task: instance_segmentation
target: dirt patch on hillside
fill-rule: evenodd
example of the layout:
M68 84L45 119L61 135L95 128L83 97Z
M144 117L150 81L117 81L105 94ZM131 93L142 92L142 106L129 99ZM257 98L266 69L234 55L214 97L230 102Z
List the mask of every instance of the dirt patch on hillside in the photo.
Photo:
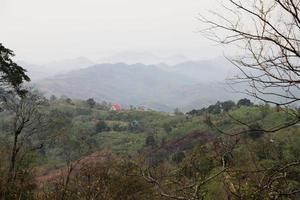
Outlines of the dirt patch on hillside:
M72 166L72 175L77 175L75 174L79 173L80 169L86 166L92 166L98 163L109 161L118 159L116 158L118 157L111 152L105 151L98 151L77 161L73 162L69 167L65 167L61 169L55 170L49 172L45 175L41 176L39 176L36 180L38 186L42 186L46 183L64 179L64 178L68 173Z
M182 137L181 138L168 141L160 148L162 148L170 152L175 152L184 150L190 148L195 145L201 143L205 143L211 141L215 138L215 135L213 133L207 132L194 131L190 133L189 133Z

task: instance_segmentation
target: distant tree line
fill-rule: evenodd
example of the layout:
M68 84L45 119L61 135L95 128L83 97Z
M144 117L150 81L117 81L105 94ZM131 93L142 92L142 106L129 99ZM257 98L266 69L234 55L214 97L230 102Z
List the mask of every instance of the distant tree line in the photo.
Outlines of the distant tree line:
M250 99L244 98L242 99L240 99L236 104L235 102L230 100L222 102L218 101L217 102L216 104L208 106L208 107L198 110L194 109L186 113L187 115L194 116L199 116L205 114L203 113L215 114L219 114L223 112L227 112L236 107L239 107L244 106L249 107L254 106L254 104Z

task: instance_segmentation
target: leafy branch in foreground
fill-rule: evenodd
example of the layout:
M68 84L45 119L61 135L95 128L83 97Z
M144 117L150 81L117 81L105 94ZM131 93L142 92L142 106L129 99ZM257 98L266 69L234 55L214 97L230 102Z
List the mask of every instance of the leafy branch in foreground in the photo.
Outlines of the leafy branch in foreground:
M0 42L0 85L2 89L6 89L10 90L12 89L16 91L19 95L24 95L25 91L21 86L24 81L30 81L30 79L26 74L26 70L24 69L12 60L12 58L14 55L13 51L7 48L5 48Z

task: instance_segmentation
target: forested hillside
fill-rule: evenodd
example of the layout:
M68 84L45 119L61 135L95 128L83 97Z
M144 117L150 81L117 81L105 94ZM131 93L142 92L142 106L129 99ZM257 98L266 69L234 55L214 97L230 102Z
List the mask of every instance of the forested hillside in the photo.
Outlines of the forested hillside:
M268 105L253 105L248 99L243 99L236 103L232 101L220 102L200 110L193 110L185 114L178 112L172 114L140 110L135 108L113 112L109 103L97 103L91 99L84 101L51 97L50 101L35 93L18 102L12 97L6 101L7 111L1 113L1 151L2 159L1 178L1 191L6 191L7 199L14 199L21 196L27 199L120 199L120 195L127 199L167 199L174 195L187 199L195 195L195 198L216 199L226 199L228 192L239 195L244 199L255 198L262 199L268 197L271 192L289 192L289 190L300 188L298 165L300 139L299 134L300 128L297 123L284 130L273 133L263 132L272 128L274 123L284 125L291 122L295 111L275 108ZM19 135L18 150L15 165L14 180L10 183L6 183L5 172L10 163L10 145L14 140L15 122L23 117L28 116L23 128L18 121ZM17 106L20 110L15 110Z

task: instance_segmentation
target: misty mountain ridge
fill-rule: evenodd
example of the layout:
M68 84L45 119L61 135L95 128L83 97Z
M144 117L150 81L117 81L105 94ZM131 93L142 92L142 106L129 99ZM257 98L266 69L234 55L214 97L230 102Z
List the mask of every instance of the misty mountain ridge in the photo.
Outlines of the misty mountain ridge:
M74 58L54 61L44 64L38 64L40 65L33 64L23 61L18 61L18 63L26 69L33 82L44 79L53 77L53 76L66 73L72 71L89 67L96 64L107 63L125 63L131 65L141 63L147 65L154 65L165 70L169 71L183 74L188 76L199 81L205 82L210 81L219 81L224 79L224 74L229 74L229 71L232 71L232 64L222 57L218 57L214 59L206 60L192 60L184 55L174 55L162 57L157 56L149 52L121 52L104 57L100 59L93 60L82 56Z
M190 59L183 55L175 55L163 57L156 56L156 55L149 52L130 52L126 51L117 53L107 56L98 56L103 58L93 60L82 56L79 57L53 61L43 64L39 64L39 65L26 62L27 61L18 61L17 63L25 68L30 76L33 82L34 82L57 75L69 72L75 70L86 68L93 65L97 63L119 63L124 62L122 63L132 64L141 63L149 65L158 65L160 62L163 66L165 64L169 65L173 65L184 62Z
M24 61L18 61L18 64L24 67L28 72L28 73L32 80L34 82L48 78L57 75L75 70L76 70L88 67L96 63L94 63L94 62L89 59L85 57L79 57L72 59L68 59L56 61L54 61L41 65L37 65L28 63Z
M187 56L178 54L177 55L165 56L164 57L155 55L155 54L148 52L131 52L125 51L127 52L121 52L113 54L108 56L102 57L103 58L97 60L97 63L121 63L119 62L130 64L142 63L148 65L157 65L161 63L169 65L173 65L181 63L190 60Z
M151 65L147 65L140 63L133 64L119 63L112 64L110 63L98 64L61 74L48 78L42 80L36 81L35 85L47 95L66 96L76 99L84 99L93 98L98 101L106 101L114 103L119 103L125 106L145 106L156 110L167 111L171 111L177 107L184 111L209 105L219 100L238 99L237 94L232 94L225 89L226 85L224 85L227 74L230 70L230 65L227 63L222 66L222 59L208 61L190 61L171 66L166 64Z
M183 75L187 76L194 80L198 82L207 83L222 82L238 73L238 72L234 66L229 61L224 58L220 57L218 57L210 60L188 61L171 66L162 68L172 72L179 73Z

